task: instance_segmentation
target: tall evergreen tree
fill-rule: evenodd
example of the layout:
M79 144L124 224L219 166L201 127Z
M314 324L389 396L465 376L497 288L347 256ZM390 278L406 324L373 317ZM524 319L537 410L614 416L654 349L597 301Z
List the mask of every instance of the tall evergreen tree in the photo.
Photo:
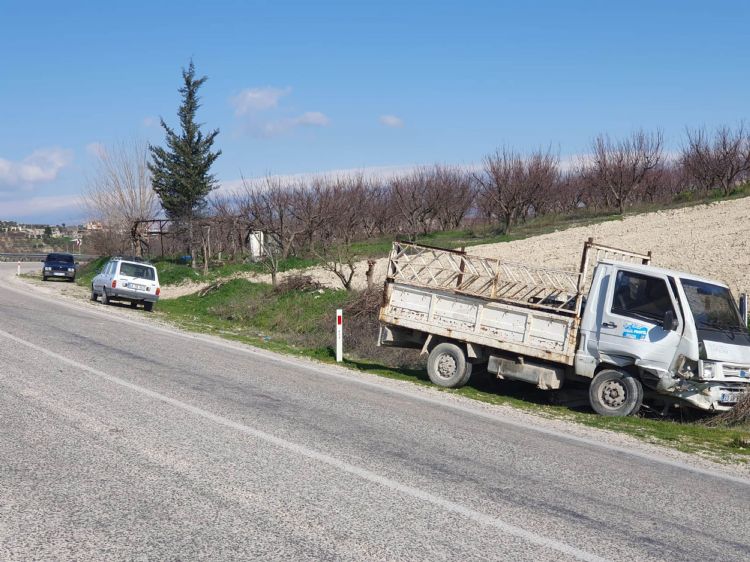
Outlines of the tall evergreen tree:
M195 121L197 110L200 106L197 91L208 77L196 78L194 65L191 59L188 70L182 69L183 85L179 90L183 100L178 111L181 131L177 132L166 124L162 117L161 124L166 133L166 148L149 145L151 160L148 167L152 175L152 187L159 197L167 216L187 231L188 249L191 255L193 266L197 266L194 238L194 222L199 218L207 203L206 199L210 192L217 187L217 180L210 172L211 166L222 151L212 152L211 148L218 133L218 129L204 135L200 129L201 125Z

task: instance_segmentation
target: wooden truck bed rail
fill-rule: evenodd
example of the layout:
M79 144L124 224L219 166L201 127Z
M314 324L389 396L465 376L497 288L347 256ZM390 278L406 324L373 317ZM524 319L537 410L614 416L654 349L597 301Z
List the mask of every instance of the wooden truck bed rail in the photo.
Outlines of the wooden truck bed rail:
M651 253L643 254L596 244L590 239L585 243L579 271L539 267L469 255L462 251L448 250L406 242L394 242L390 258L388 273L388 281L430 289L452 292L577 317L581 315L582 299L591 281L591 272L596 263L603 259L616 259L622 261L635 261L646 264L650 263Z

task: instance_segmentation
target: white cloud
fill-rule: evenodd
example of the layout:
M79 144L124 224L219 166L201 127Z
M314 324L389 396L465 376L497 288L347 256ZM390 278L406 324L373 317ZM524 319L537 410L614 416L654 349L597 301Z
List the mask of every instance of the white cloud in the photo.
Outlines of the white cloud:
M93 142L86 145L86 150L89 155L99 158L103 156L106 152L105 146L99 142Z
M61 216L64 214L72 216L74 214L77 216L81 214L82 204L81 196L77 195L62 195L58 196L45 196L33 197L25 199L5 201L2 202L3 219L17 220L32 217L42 217L53 213Z
M230 98L230 104L234 107L236 116L244 115L253 112L267 110L277 107L281 97L288 95L291 91L290 87L283 88L265 87L263 88L249 88Z
M379 118L380 123L388 127L393 128L400 128L404 126L404 123L402 119L394 115L384 115Z
M295 125L320 126L326 126L330 123L330 119L324 114L320 112L307 112L296 118L293 121Z
M0 189L4 186L12 188L19 187L27 187L37 183L49 182L56 179L61 170L71 163L73 155L72 151L59 148L38 149L22 160L16 162L0 158Z
M270 137L277 136L288 132L300 126L307 127L323 127L330 124L330 120L326 115L321 112L306 112L296 117L283 119L265 123L260 129L261 136Z
M142 123L144 127L152 127L158 124L159 120L155 117L151 116L148 116L143 119Z

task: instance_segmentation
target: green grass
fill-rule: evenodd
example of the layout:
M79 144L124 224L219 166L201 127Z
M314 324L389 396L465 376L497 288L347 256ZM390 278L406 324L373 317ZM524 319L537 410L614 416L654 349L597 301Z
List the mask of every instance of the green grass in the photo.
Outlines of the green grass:
M219 334L281 351L295 351L299 354L322 357L330 355L327 343L316 345L320 340L317 336L326 317L345 303L349 295L344 290L307 291L293 291L277 294L270 285L250 282L244 279L233 279L202 297L195 294L173 299L159 301L158 311L183 327L194 330Z
M105 256L82 265L79 268L76 275L76 283L82 286L89 287L94 277L97 275L110 258Z
M274 351L305 357L328 363L334 363L333 338L333 313L336 308L343 308L354 296L340 290L275 292L269 285L253 283L243 279L233 279L203 297L194 294L171 300L162 300L157 307L159 315L184 329L217 335ZM438 389L443 392L452 393L490 404L507 405L542 416L564 420L627 434L642 440L668 446L685 452L696 453L718 461L750 462L750 426L730 429L708 427L698 422L685 422L644 417L611 418L599 416L575 403L569 406L551 404L550 399L558 395L539 390L528 384L497 380L485 373L478 373L466 387L459 389ZM423 367L390 367L371 359L348 356L343 365L363 372L422 385L431 385Z

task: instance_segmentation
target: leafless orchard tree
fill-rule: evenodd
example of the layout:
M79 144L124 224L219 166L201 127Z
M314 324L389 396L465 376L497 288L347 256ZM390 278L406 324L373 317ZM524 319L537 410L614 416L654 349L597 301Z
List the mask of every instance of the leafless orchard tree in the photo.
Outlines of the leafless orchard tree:
M663 136L661 132L649 133L638 131L618 142L611 140L608 135L600 135L593 141L591 161L585 167L585 174L592 185L605 191L607 202L612 204L622 215L626 206L648 180L663 159Z
M690 182L686 175L684 168L679 162L673 162L667 161L661 163L653 169L652 173L648 174L644 180L641 193L642 199L651 203L668 203L674 200L677 195L689 189Z
M109 230L129 237L132 251L136 255L141 255L146 239L143 227L134 226L135 221L151 219L158 215L160 208L159 200L152 188L147 163L147 149L144 143L138 141L118 143L110 147L102 148L97 157L97 164L93 175L88 181L83 195L84 207L91 218L101 222Z
M462 222L474 203L477 190L476 182L470 174L457 167L436 165L430 172L430 181L434 196L436 209L435 218L441 230L449 230L459 228Z
M561 176L559 165L559 157L550 150L545 151L537 150L524 160L524 170L521 180L525 185L524 190L526 194L527 204L526 216L532 215L537 216L543 215L549 212L557 195L556 191L559 187Z
M681 162L686 172L703 190L721 189L724 196L730 195L738 180L745 178L750 170L750 135L742 123L736 128L725 126L716 130L712 137L707 133L705 129L687 130L687 143L681 153Z
M243 179L243 189L234 196L241 214L246 217L253 230L264 232L264 261L272 277L272 283L276 287L280 261L290 256L295 243L305 233L306 225L299 220L292 209L300 192L286 185L279 178L267 177L262 184L251 185ZM298 207L296 215L301 214Z
M391 201L399 215L400 221L410 240L414 242L419 234L428 234L432 229L432 224L437 212L437 201L433 188L434 184L431 180L431 173L426 169L420 168L407 175L394 178L390 181Z
M508 233L526 205L526 196L524 192L524 184L520 180L523 169L523 160L519 154L507 148L503 148L485 157L483 162L484 166L483 172L476 177L481 187L484 205L487 209L487 215L493 217L499 221L502 233Z
M347 291L352 290L352 282L356 269L357 256L352 250L352 243L357 239L362 237L363 228L362 219L362 205L367 195L362 177L354 176L350 177L341 177L326 183L322 186L321 197L325 211L325 219L320 226L318 241L314 253L322 261L324 268L332 272L339 280Z
M503 233L508 233L515 224L530 213L540 214L546 210L549 202L545 199L550 197L559 180L558 158L549 151L535 151L525 159L521 154L506 148L485 157L483 172L476 176L480 186L480 204L485 207L485 215L495 217Z
M360 216L362 227L362 233L366 239L378 235L382 236L395 231L395 219L397 212L392 202L392 196L387 183L372 179L366 180L360 176L362 184L360 188L361 192L360 201L361 199Z

